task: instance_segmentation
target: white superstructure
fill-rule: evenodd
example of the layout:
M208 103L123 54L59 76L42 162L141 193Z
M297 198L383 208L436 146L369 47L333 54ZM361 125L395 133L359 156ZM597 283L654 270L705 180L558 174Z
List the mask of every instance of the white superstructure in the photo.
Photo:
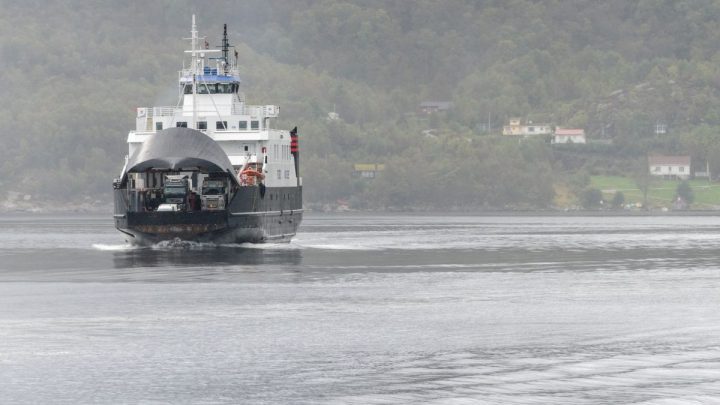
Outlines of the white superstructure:
M200 130L217 142L226 153L237 172L249 167L264 173L264 184L269 187L294 187L302 184L296 175L294 156L291 152L291 139L289 131L272 129L271 120L279 115L279 107L275 105L247 105L240 89L240 81L237 64L237 51L232 59L228 55L230 46L227 41L227 33L225 29L221 49L209 49L206 40L204 50L198 47L199 39L193 15L191 38L191 49L185 52L190 55L190 64L179 72L179 100L177 106L142 107L137 109L136 128L128 134L129 157L146 140L158 131L172 127L186 127Z

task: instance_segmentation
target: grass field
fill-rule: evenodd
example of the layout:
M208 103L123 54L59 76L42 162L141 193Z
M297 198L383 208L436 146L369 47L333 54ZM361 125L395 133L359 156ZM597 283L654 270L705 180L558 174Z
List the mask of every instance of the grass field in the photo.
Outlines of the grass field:
M626 177L616 176L591 176L591 187L602 190L605 201L611 201L616 191L620 191L624 194L626 203L631 203L642 202L642 193L632 179ZM690 184L696 198L691 208L720 208L720 183L710 183L706 180L690 180ZM663 180L659 179L653 181L648 192L648 202L653 206L670 207L675 196L676 189L680 181L672 180Z

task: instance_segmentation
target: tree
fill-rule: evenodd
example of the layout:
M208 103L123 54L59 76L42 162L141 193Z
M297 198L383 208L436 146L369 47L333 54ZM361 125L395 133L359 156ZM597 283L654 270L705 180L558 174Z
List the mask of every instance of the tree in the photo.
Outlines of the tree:
M643 158L640 165L636 166L632 177L640 191L643 197L642 205L644 210L648 208L648 194L649 190L655 179L653 177L650 173L647 158Z
M595 208L599 207L603 203L602 194L601 190L594 188L588 188L583 192L582 197L582 203L583 207L588 209Z
M621 191L617 191L614 195L612 200L612 204L613 208L621 208L625 202L625 198L623 193Z
M676 191L676 199L679 198L683 200L688 206L694 202L694 193L688 181L685 180L678 184Z

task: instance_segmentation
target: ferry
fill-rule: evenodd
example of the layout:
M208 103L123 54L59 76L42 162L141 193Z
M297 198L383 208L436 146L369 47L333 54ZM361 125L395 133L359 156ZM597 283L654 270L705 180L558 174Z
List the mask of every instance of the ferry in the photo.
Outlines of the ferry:
M120 176L113 181L115 226L132 245L149 245L168 240L220 243L245 243L288 242L295 235L303 214L297 126L291 130L273 129L273 123L279 113L278 105L247 105L241 89L237 50L232 55L225 24L220 49L210 49L208 41L199 37L193 14L189 49L178 76L178 102L175 106L137 107L136 126L127 136L128 152Z

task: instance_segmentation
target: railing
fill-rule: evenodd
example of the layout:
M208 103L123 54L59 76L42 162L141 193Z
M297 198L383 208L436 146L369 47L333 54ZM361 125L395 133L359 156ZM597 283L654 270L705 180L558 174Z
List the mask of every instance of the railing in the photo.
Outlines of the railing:
M244 111L245 114L255 117L277 117L279 112L279 107L274 105L246 105Z
M159 107L141 107L137 109L137 118L139 119L157 117L168 116L172 116L182 111L180 110L182 109L171 106L163 106Z
M177 113L181 111L181 109L174 107L165 106L161 107L153 107L153 116L173 116Z

